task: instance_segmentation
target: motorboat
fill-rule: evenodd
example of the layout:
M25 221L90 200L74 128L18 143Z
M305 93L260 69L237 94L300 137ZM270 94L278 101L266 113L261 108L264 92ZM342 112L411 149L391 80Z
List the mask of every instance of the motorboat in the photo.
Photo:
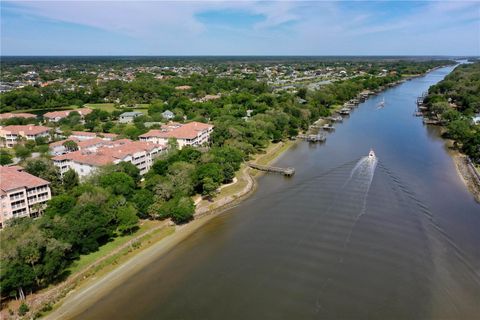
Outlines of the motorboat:
M377 109L383 108L385 105L385 99L383 98L381 102L377 105Z
M372 160L376 159L376 156L372 148L369 152L368 157L371 161Z

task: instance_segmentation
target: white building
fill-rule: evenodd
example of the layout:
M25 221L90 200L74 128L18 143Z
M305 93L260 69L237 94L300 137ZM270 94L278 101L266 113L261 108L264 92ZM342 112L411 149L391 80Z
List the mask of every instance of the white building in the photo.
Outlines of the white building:
M45 206L47 201L51 199L51 193L48 181L42 179L23 171L23 168L18 166L6 167L0 166L0 228L3 227L5 222L10 219L29 216L34 218L39 214L39 210Z
M23 138L27 140L31 140L35 141L35 139L40 137L44 138L48 141L50 140L50 136L49 132L51 128L43 126L27 125L9 125L11 126L0 127L0 145L10 148L16 145L21 138Z
M142 175L149 171L154 159L166 151L166 146L159 144L149 142L133 141L126 142L122 144L114 144L118 141L113 141L111 145L106 145L93 149L80 150L73 152L57 156L52 159L55 165L59 168L62 175L71 168L82 178L89 175L102 166L112 164L117 164L121 162L130 162L137 167Z
M175 115L172 111L168 110L167 110L163 112L162 115L163 118L169 120L173 119L175 116Z
M186 124L175 123L171 123L162 126L160 130L151 130L144 134L139 136L140 141L147 141L167 145L169 140L173 138L177 141L179 149L181 149L185 146L200 146L208 143L210 135L214 127L213 125L197 122L191 122Z
M119 117L119 122L122 123L132 123L135 118L143 115L143 113L134 111L132 112L128 112L122 113Z

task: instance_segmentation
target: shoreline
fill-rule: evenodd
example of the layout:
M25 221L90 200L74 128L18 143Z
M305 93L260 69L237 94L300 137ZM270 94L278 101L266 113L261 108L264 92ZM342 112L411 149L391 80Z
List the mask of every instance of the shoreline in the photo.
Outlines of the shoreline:
M480 179L477 177L478 173L473 172L474 168L471 167L468 163L468 157L464 154L456 150L450 150L449 154L452 158L454 162L457 173L467 189L472 195L477 203L480 203Z
M243 164L236 176L237 181L222 188L225 192L243 182L247 183L240 190L224 196L210 203L206 200L201 200L192 221L183 225L175 226L175 232L155 242L148 247L138 252L134 252L121 264L105 274L101 275L94 274L72 289L56 302L51 312L45 314L42 318L47 319L71 319L83 312L86 308L118 286L126 279L130 277L152 262L168 253L197 230L207 223L247 198L257 189L257 179L263 174L255 171ZM265 153L256 155L253 161L264 163L272 163L278 159L298 141L288 141L269 145ZM205 201L207 205L202 205Z

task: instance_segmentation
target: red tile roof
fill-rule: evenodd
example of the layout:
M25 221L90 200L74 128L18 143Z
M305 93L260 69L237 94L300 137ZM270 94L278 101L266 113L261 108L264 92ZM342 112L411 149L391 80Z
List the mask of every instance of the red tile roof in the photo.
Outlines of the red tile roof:
M127 156L132 155L138 152L147 151L151 151L156 148L166 149L165 146L148 142L136 141L130 141L121 145L116 145L112 147L105 146L91 152L79 150L71 153L57 156L53 158L54 161L71 160L75 162L96 166L100 166L112 163L116 161L125 159Z
M20 170L18 166L8 167L0 166L0 190L6 193L12 190L24 187L31 188L45 185L49 184L49 182L40 178L23 171L18 171Z
M212 129L213 125L197 122L190 122L179 127L171 128L167 126L162 126L162 130L152 130L138 137L145 138L151 137L166 138L189 139L193 139L198 136L199 133L206 130Z
M43 115L44 119L45 118L53 119L58 117L60 118L64 118L67 117L70 113L74 111L79 113L82 116L84 116L92 112L92 109L86 108L78 108L80 109L66 110L58 111L48 112Z
M8 119L13 118L35 118L36 116L36 115L28 113L2 113L4 114L0 114L0 120Z
M6 126L2 128L0 128L1 129L10 133L17 134L34 135L40 134L41 133L48 132L51 128L43 126L27 125L9 125L11 126Z

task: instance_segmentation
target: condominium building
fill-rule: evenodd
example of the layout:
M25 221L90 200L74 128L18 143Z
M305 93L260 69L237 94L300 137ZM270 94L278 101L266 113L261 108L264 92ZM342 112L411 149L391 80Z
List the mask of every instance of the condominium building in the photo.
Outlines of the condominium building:
M50 136L49 132L51 128L43 126L27 125L9 125L11 126L0 127L0 145L9 148L11 148L16 145L21 138L28 140L33 140L33 141L37 138L43 137L48 141L50 140Z
M40 210L45 207L47 201L51 199L51 193L48 181L42 179L23 171L23 168L16 166L8 167L0 166L0 228L3 227L6 221L13 218L26 217L26 216L35 217L39 214Z
M197 122L192 122L184 124L171 122L170 124L164 125L158 130L151 130L144 134L139 136L140 141L147 141L167 145L168 141L173 138L177 141L179 149L181 149L185 146L200 146L208 142L214 127L213 125Z
M71 168L82 178L91 174L100 167L111 164L117 164L123 161L132 163L140 170L140 174L145 174L150 169L154 159L166 151L166 146L161 144L124 139L110 142L110 143L94 149L81 150L53 157L54 164L59 168L62 175Z

